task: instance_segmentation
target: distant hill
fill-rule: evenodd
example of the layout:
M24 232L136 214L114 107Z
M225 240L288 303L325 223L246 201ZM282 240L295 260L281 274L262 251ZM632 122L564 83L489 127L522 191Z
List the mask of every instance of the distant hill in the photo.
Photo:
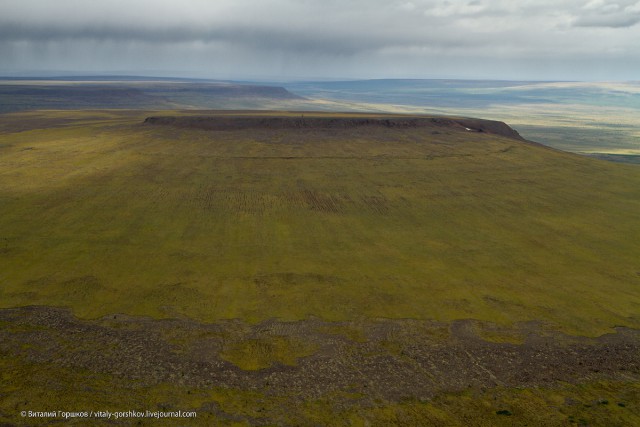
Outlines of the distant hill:
M50 79L40 80L32 80L12 79L0 80L0 113L18 111L46 109L153 109L202 108L251 107L273 101L282 101L303 99L281 87L219 82L172 80L120 80L112 81L105 78L93 81L82 79L61 79L55 80Z

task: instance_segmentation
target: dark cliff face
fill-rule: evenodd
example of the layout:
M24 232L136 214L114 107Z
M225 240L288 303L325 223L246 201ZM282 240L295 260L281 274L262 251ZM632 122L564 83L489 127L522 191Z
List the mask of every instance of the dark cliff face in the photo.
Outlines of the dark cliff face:
M218 131L249 129L347 129L365 127L405 128L430 128L434 129L443 128L462 130L470 132L479 132L502 136L520 140L524 140L516 131L503 122L469 118L427 117L414 116L402 117L319 117L315 116L307 117L302 113L298 116L275 116L271 117L259 116L173 116L149 117L145 119L145 124L170 126Z
M480 119L466 118L464 119L455 119L456 122L466 128L480 132L484 132L492 134L504 136L515 139L524 140L518 132L505 123L500 121L486 120Z

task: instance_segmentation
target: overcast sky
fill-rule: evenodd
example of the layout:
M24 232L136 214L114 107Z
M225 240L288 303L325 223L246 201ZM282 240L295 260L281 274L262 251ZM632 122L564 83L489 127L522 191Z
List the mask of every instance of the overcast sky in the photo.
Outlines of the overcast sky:
M72 72L90 74L118 73L234 79L403 78L462 78L568 80L640 80L640 0L223 0L0 0L0 74Z

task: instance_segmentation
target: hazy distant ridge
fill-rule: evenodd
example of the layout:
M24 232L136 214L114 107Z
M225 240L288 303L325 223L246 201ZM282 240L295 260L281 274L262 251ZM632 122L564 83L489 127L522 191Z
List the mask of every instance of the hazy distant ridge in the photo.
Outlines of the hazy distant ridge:
M0 112L6 112L45 109L110 109L145 108L149 109L186 108L226 108L229 102L266 102L296 100L303 99L282 87L247 84L216 83L196 81L138 81L134 80L116 81L93 81L45 80L35 81L5 80L4 84L0 83Z

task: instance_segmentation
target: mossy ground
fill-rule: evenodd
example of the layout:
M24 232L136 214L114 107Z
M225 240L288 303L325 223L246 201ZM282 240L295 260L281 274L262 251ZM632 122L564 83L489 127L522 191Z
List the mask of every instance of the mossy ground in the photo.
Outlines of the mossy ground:
M267 368L276 363L280 363L284 365L295 365L298 358L308 356L314 353L317 348L312 343L308 343L301 340L293 340L278 336L262 339L249 339L227 343L221 353L222 359L226 360L245 370L255 370Z
M235 318L254 323L273 318L296 320L317 317L329 321L389 318L428 319L441 322L470 318L497 325L478 332L483 339L499 343L520 343L524 337L510 332L509 325L534 320L566 333L595 336L612 331L613 326L640 327L640 169L577 156L493 135L451 130L425 133L414 129L213 132L142 125L146 112L51 112L3 115L0 123L0 307L35 305L70 307L77 316L93 319L116 313L212 322ZM349 391L302 402L294 395L272 395L266 390L187 388L175 384L145 386L111 375L63 369L2 353L2 416L16 423L15 411L52 404L64 409L100 404L119 410L135 405L146 407L204 408L195 424L248 425L263 419L276 425L638 425L638 383L617 381L558 384L556 388L497 388L445 394L426 401L383 402L364 408ZM279 338L263 340L247 337L229 342L220 354L241 368L255 371L277 364L294 367L298 359L318 350L312 344ZM326 332L358 341L365 338L355 324L330 326ZM390 340L385 351L401 354L402 348Z
M388 129L340 131L245 131L217 132L142 125L143 113L103 112L48 112L7 115L0 145L0 294L3 307L37 304L71 307L80 316L93 318L115 312L160 317L186 316L206 322L233 317L254 321L274 317L292 320L315 316L333 320L377 317L449 320L471 318L505 324L529 320L549 321L566 331L597 335L616 325L638 327L640 260L640 170L631 166L617 165L554 151L491 135L456 131L421 133L420 129ZM29 129L9 130L23 120Z
M27 364L0 358L5 397L0 408L0 422L10 422L14 425L46 425L49 421L16 417L21 410L113 411L196 411L197 417L165 420L150 419L90 420L90 425L122 425L161 426L165 425L268 426L284 425L309 426L506 426L521 425L553 427L558 426L631 426L640 424L640 388L637 383L609 382L596 382L578 385L562 384L555 388L519 388L471 389L465 392L440 394L433 399L392 402L381 401L372 405L361 406L360 396L346 392L325 396L321 399L302 401L294 395L274 395L266 390L246 391L223 389L197 389L172 385L145 387L115 377L74 370ZM21 379L19 392L11 393L7 380L15 381L17 377ZM87 425L87 419L69 419L64 425Z

